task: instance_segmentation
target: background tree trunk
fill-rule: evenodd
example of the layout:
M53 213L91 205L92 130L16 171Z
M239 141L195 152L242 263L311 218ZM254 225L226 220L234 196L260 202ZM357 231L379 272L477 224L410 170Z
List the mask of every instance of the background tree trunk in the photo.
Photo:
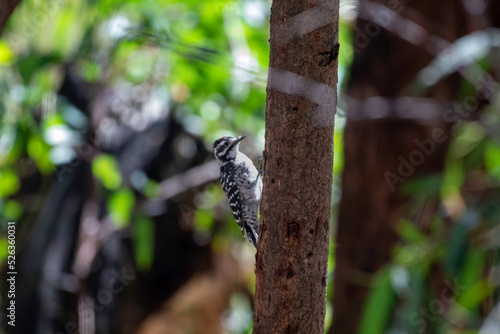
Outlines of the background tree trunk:
M390 261L393 247L398 238L396 226L400 219L408 214L404 209L409 200L401 194L401 185L410 177L442 172L449 141L451 137L451 123L442 119L448 102L458 100L462 78L456 73L442 80L424 93L413 90L417 73L427 66L444 45L438 42L452 43L458 38L469 32L472 26L460 1L448 0L436 2L431 0L409 1L361 0L359 4L359 17L354 36L355 55L351 70L351 78L348 89L350 100L344 138L345 163L342 179L342 197L339 210L338 227L335 253L336 261L333 301L334 317L329 333L357 333L372 275ZM408 160L419 148L415 142L429 140L433 140L435 147L431 154L426 155L422 164L402 175L402 159ZM413 27L405 26L409 21L396 20L397 14L423 27L422 32L429 34L414 45L397 34L403 31L418 31ZM419 225L425 229L432 212L436 210L438 203L430 203L428 212L422 212L418 220ZM378 19L390 25L389 31L376 24ZM403 109L399 103L401 97L411 97ZM388 180L387 171L402 178ZM432 139L437 130L441 133L440 140L436 141ZM378 12L379 4L386 6L383 12ZM421 104L423 97L428 105Z
M254 328L254 333L323 333L325 319L328 251L333 162L333 131L336 100L338 41L338 1L300 1L274 0L271 11L270 63L266 107L266 133L264 190L261 206L260 239L258 252L256 256L256 286Z

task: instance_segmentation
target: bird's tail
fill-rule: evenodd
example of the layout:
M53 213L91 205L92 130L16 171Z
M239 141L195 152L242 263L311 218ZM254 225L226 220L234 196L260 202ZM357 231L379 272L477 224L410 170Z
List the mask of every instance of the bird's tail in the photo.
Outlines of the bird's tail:
M247 223L245 226L245 229L247 233L248 240L257 248L258 234L258 229L254 229L250 226Z

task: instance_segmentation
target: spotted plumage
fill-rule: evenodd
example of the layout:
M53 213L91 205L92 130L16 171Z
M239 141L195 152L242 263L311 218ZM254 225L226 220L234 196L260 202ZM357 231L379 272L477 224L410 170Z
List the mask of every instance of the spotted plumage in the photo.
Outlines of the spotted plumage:
M255 247L257 247L259 225L258 216L258 212L262 190L262 182L260 178L260 174L247 156L239 151L239 143L246 137L239 137L238 139L231 137L222 137L214 142L213 152L220 165L220 180L222 187L228 198L230 207L234 217L242 232Z

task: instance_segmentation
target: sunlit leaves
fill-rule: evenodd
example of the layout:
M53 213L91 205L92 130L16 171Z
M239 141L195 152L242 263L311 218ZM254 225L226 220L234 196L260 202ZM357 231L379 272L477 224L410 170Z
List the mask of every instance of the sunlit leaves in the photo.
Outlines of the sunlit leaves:
M464 293L459 297L457 302L462 306L469 310L470 310L478 306L484 299L490 295L495 292L495 288L490 280L486 279L482 279L467 287Z
M493 176L499 180L500 180L500 145L490 142L487 146L485 150L484 156L486 168L487 168L489 173Z
M0 41L0 66L8 66L14 63L15 59L15 55L6 43L2 41Z
M194 218L195 226L196 230L202 233L209 234L210 234L214 223L213 213L209 210L203 210L201 209L196 211Z
M398 225L398 231L400 236L405 240L409 242L416 243L421 242L425 240L425 237L422 232L418 230L418 229L412 222L405 219L402 219Z
M122 189L113 193L108 200L107 205L111 218L114 224L119 228L123 228L129 225L134 207L135 203L135 197L133 192L129 189Z
M334 174L336 175L340 175L343 169L344 164L343 145L343 131L338 131L337 127L335 130L334 137Z
M0 169L0 197L6 197L16 193L19 189L20 185L19 179L14 171L10 169L4 168L5 169Z
M0 262L4 263L3 262L4 260L8 255L8 242L7 238L0 238Z
M92 165L92 171L95 177L100 180L103 185L107 188L113 190L117 189L120 187L122 180L117 161L113 156L106 154L102 154L93 159Z
M80 72L85 79L89 82L95 82L99 80L101 78L102 74L102 68L101 68L100 64L92 62L82 62Z
M348 24L343 21L339 21L339 41L340 45L339 58L339 67L344 67L342 68L348 69L353 58L354 52L352 44L352 31Z
M54 167L51 161L49 155L50 147L40 136L34 135L29 139L27 147L27 151L30 157L35 161L37 166L41 172L47 174L53 171Z
M130 55L127 61L126 72L126 76L129 81L133 83L138 84L146 80L154 74L155 56L152 52L140 51L136 51Z

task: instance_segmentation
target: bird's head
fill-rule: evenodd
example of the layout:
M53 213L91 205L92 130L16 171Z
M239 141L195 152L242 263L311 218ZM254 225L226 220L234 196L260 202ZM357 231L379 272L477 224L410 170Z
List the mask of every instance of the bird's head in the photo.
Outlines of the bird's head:
M219 162L224 162L230 160L235 159L238 152L240 142L246 137L241 135L239 138L229 137L223 137L218 139L214 142L213 151L216 158Z

